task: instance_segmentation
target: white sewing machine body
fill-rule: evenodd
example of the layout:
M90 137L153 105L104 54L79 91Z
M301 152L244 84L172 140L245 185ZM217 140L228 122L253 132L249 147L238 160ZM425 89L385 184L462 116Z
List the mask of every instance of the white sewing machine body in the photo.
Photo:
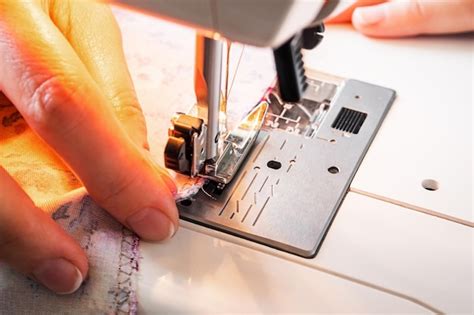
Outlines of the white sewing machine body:
M316 257L311 259L303 258L185 221L174 239L164 244L142 244L141 279L139 283L139 305L142 312L182 313L251 312L263 313L292 312L472 312L472 152L472 132L466 132L466 126L472 126L472 54L469 35L440 38L425 38L398 40L372 40L355 33L349 26L330 27L320 48L306 55L308 68L390 87L397 91L397 98L361 165ZM173 71L181 66L180 62L192 62L193 53L184 51L192 46L193 31L141 16L142 22L131 22L129 13L120 12L119 22L124 33L124 44L129 62L137 54L146 59L159 59L155 51L142 51L133 47L147 47L153 36L133 37L141 24L145 33L153 28L173 34L161 35L161 50L175 44L176 64L169 59L161 65L163 71ZM166 136L164 127L154 125L157 115L169 115L164 108L156 109L157 86L140 79L149 76L154 83L161 80L160 68L146 69L132 62L131 69L150 129L152 152L157 158L163 152L153 152L154 141L162 142ZM421 186L426 178L439 182L439 190L429 191ZM159 88L163 102L173 102L175 93L167 92L164 85ZM448 104L456 104L457 119L447 119ZM183 72L181 91L192 84ZM167 44L170 38L181 38L172 44Z
M325 4L325 1L288 0L268 1L200 0L172 0L115 0L118 2L140 11L157 16L164 19L191 27L207 34L211 37L222 37L233 41L261 47L277 47L299 31L310 25L314 21Z

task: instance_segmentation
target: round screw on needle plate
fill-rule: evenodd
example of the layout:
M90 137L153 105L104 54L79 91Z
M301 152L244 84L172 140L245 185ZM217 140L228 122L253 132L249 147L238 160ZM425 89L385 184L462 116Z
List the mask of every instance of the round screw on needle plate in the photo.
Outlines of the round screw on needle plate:
M427 190L430 191L435 191L439 189L439 183L436 181L432 179L426 179L422 181L422 187Z

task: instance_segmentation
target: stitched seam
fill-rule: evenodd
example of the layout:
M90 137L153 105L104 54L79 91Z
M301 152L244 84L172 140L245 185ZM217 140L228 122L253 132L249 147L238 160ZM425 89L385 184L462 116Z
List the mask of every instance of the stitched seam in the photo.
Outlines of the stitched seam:
M139 244L139 240L138 236L124 227L122 229L122 235L119 258L119 266L117 274L117 278L116 287L114 291L114 312L117 314L137 314L137 309L138 303L135 290L136 274L139 269L139 256L138 252Z

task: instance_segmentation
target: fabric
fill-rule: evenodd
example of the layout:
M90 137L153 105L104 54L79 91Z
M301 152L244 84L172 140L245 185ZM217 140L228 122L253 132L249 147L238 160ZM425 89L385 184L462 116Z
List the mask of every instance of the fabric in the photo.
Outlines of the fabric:
M135 314L137 310L136 282L139 263L139 256L138 252L139 240L137 236L126 229L106 212L95 204L82 189L64 197L66 202L61 202L52 213L52 218L76 240L86 252L90 265L88 277L82 286L72 295L56 295L42 286L6 266L0 265L0 313L9 314L27 314L31 313L40 314L96 314L100 313Z

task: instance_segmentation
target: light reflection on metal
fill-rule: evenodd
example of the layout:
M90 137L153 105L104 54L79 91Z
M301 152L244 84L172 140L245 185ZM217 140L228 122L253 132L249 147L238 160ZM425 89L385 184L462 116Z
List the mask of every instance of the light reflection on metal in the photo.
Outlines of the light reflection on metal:
M262 101L256 106L250 112L239 124L235 129L228 133L223 142L223 150L215 164L206 165L205 173L200 176L208 178L220 183L226 184L230 182L250 150L255 141L262 126L268 109L268 104L266 101Z

